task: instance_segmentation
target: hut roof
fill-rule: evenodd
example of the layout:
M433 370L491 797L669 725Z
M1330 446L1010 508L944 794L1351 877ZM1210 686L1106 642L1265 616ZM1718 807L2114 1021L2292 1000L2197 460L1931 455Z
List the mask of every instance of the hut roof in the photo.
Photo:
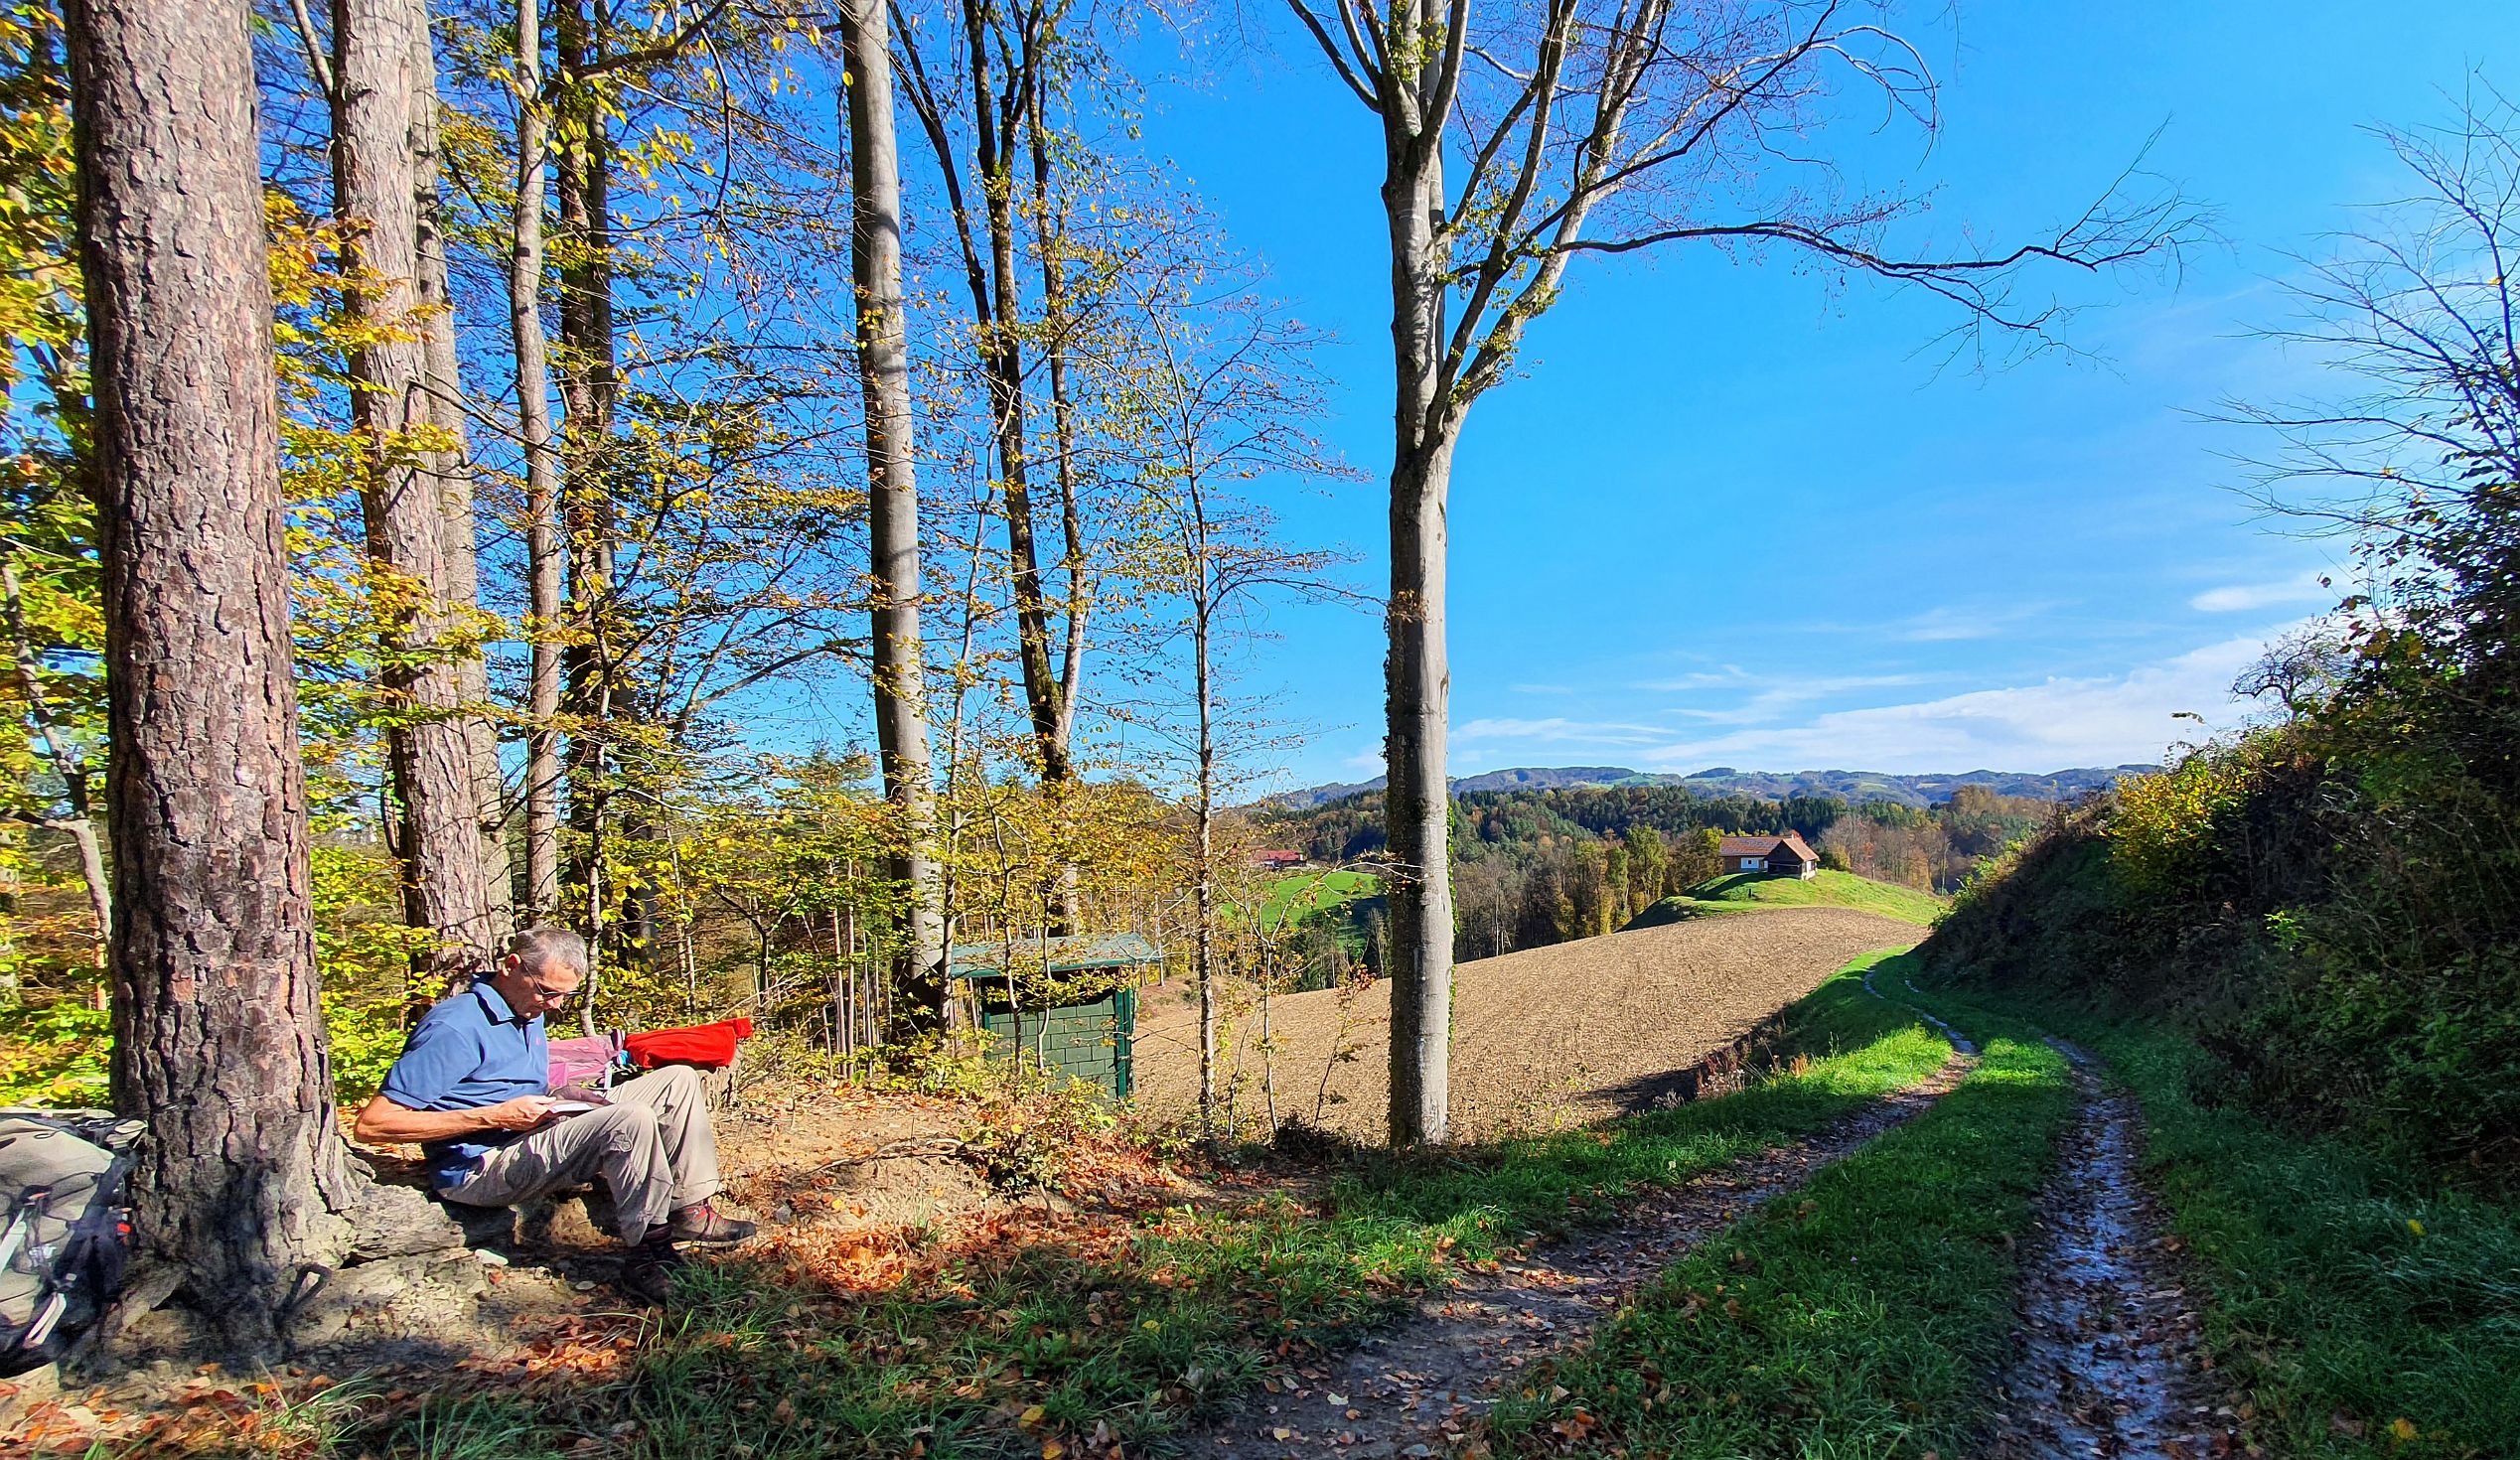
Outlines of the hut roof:
M1042 939L1037 936L1019 936L1010 941L1017 967L1030 972L1037 958L1046 965L1040 970L1052 976L1092 970L1146 966L1162 962L1162 950L1139 933ZM1007 970L1008 941L954 945L949 954L948 979L964 979L1001 975Z

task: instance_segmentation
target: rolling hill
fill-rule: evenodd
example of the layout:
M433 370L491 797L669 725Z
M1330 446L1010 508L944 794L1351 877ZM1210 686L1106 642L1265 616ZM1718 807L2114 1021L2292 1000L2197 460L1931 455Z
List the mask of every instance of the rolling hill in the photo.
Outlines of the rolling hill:
M1928 927L1945 908L1945 900L1925 892L1841 871L1823 870L1810 879L1754 874L1729 874L1695 885L1686 894L1663 898L1627 924L1628 931L1657 927L1705 916L1761 907L1829 906L1850 908Z

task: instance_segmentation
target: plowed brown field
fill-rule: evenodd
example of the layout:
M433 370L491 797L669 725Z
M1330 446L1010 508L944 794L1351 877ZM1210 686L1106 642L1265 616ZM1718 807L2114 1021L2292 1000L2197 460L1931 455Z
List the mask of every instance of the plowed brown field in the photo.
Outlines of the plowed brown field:
M1514 1129L1560 1127L1641 1107L1672 1087L1674 1077L1731 1042L1862 952L1912 946L1922 935L1914 926L1843 908L1796 908L1730 914L1462 963L1456 968L1451 1055L1451 1114L1456 1137L1476 1140ZM1269 1009L1278 1111L1373 1144L1386 1139L1389 983L1379 982L1356 994L1325 991L1277 996ZM1135 1046L1139 1099L1158 1115L1185 1113L1196 1105L1197 1009L1194 991L1177 981L1143 992ZM1237 1011L1225 1063L1246 1119L1261 1107L1260 1010Z

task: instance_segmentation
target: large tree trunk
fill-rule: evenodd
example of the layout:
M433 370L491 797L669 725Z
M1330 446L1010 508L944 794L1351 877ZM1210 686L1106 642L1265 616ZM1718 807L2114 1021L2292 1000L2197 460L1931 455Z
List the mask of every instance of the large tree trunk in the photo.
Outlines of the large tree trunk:
M1395 306L1393 330L1397 382L1390 517L1392 565L1387 621L1387 828L1392 869L1390 1127L1394 1145L1443 1142L1448 1135L1448 1047L1454 930L1449 876L1446 745L1449 682L1445 633L1446 501L1457 418L1439 383L1443 333L1443 191L1438 117L1421 140L1388 117L1390 159L1384 196L1390 228Z
M558 719L560 706L563 543L559 511L560 468L552 427L547 338L541 318L540 292L545 256L543 218L547 176L548 122L542 82L541 28L537 0L518 0L517 38L519 174L508 288L516 370L520 445L525 461L525 530L531 635L524 789L525 918L533 923L553 919L560 911L558 793L561 774Z
M851 80L845 100L852 191L852 264L856 298L856 343L865 405L869 490L870 601L875 718L885 794L899 813L902 854L891 872L909 890L905 984L927 1013L941 1021L948 1014L941 886L934 850L934 792L926 713L914 413L902 284L903 219L887 12L884 0L854 0L842 10L845 67Z
M424 964L432 985L490 963L499 944L481 841L476 748L470 731L461 651L452 650L445 523L437 472L423 470L413 436L436 428L442 416L430 392L427 354L414 318L418 305L418 189L411 152L415 60L427 52L426 11L405 0L335 0L334 174L338 209L350 222L348 249L365 278L349 295L351 311L365 326L365 343L351 355L352 410L368 455L362 489L371 554L412 584L421 600L387 620L383 684L405 720L387 732L388 756L402 814L405 920L435 935Z
M460 372L441 191L442 155L436 62L425 0L405 0L414 9L410 136L418 268L415 278L430 398L436 422L451 438L450 448L431 454L429 468L436 480L443 521L446 601L459 612L479 608L478 529L467 417ZM507 835L509 816L497 730L491 718L485 656L475 647L455 659L466 704L475 707L463 720L472 756L485 868L496 935L514 927L514 893Z
M370 1191L343 1157L314 960L305 789L299 755L253 68L245 0L74 0L66 7L81 189L79 238L93 346L94 463L108 673L109 814L123 895L115 908L113 1091L118 1109L147 1122L132 1186L138 1237L145 1253L175 1265L216 1336L234 1348L269 1353L301 1276L354 1250Z

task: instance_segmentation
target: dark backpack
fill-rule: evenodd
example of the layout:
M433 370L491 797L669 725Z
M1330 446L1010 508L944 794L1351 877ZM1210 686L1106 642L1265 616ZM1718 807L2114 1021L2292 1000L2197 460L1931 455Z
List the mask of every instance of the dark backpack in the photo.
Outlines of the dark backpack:
M130 1146L141 1124L93 1111L0 1110L0 1375L14 1375L53 1361L95 1319L121 1279L129 1252L131 1228L126 1195Z

